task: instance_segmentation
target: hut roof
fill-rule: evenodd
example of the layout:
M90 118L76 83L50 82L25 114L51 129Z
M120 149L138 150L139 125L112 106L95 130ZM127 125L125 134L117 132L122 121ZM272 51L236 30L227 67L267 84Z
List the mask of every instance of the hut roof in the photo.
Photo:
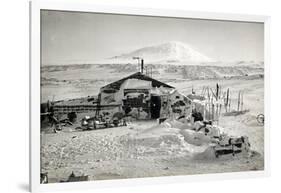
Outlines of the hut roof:
M150 81L152 82L152 87L159 87L161 86L171 88L175 88L169 85L152 78L141 73L140 71L129 76L114 82L102 87L102 89L110 89L119 90L121 86L126 80L131 79L137 79L141 80Z

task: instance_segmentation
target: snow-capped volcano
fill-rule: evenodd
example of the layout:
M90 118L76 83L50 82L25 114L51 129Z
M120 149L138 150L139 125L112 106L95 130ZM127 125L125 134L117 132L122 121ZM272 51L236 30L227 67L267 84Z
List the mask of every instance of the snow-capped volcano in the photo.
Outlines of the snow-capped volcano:
M120 63L124 63L124 62L128 63L132 62L134 56L135 57L140 57L144 59L146 63L176 63L187 62L192 63L209 62L213 62L214 60L206 56L195 50L190 46L181 42L172 41L172 42L165 43L158 45L140 48L132 52L109 58L112 62Z

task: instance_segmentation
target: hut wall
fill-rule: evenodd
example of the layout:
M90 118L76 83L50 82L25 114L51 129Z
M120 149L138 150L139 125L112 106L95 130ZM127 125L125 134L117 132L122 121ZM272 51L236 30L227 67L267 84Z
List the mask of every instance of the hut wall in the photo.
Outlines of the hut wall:
M162 95L161 98L161 110L160 117L169 117L176 118L182 116L186 116L191 115L192 107L191 100L190 100L184 95L180 93L176 90L175 90L170 93L166 95Z

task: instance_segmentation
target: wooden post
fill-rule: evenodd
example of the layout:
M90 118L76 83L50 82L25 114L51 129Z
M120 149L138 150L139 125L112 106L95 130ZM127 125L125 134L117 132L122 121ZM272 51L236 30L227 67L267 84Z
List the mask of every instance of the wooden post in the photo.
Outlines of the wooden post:
M219 111L218 122L218 126L219 124L219 120L221 112L222 104L220 104L219 107Z
M206 108L206 103L204 103L203 117L203 120L206 120L206 110L207 106Z
M214 118L213 119L214 116L214 111L213 100L211 100L211 118L210 118L213 122Z
M241 111L243 111L243 107L244 103L243 101L244 95L243 90L241 93Z
M219 99L223 97L222 96L223 91L222 86L220 86L219 93Z
M218 115L219 111L219 106L217 101L216 106L216 116L217 122L219 117Z
M214 122L215 118L215 106L213 102L212 104L212 119Z
M240 109L240 90L238 93L238 98L237 107L237 111L241 110Z
M216 100L218 100L219 94L219 86L217 82L216 87Z
M227 109L229 102L229 88L228 87L227 92L226 96L227 94L226 99L226 111L227 113Z

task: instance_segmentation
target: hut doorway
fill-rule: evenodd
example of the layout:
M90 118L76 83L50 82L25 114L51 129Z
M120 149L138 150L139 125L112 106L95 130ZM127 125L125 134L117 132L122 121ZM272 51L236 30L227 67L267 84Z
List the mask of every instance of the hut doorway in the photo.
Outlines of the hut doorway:
M161 104L161 100L160 96L156 96L152 95L151 98L151 117L152 119L156 119L160 117Z

